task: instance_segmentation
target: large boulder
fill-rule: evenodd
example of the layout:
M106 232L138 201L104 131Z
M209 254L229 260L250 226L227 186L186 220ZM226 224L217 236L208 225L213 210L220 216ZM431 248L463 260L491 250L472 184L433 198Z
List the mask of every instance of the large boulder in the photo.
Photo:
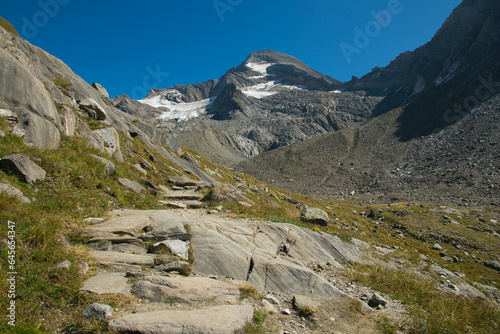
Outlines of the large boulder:
M183 311L161 311L133 314L112 320L109 324L109 330L128 333L147 334L157 333L161 334L193 333L232 334L244 331L247 324L251 323L253 316L253 307L248 305L223 305L202 309Z
M106 112L103 107L98 104L95 100L91 98L87 98L79 102L79 104L80 108L86 112L92 118L96 120L106 120L107 116Z
M105 88L103 86L98 83L93 82L92 87L94 88L100 93L101 97L109 98L109 94Z
M98 129L92 131L95 139L99 142L99 146L101 147L101 143L104 148L106 153L110 156L114 158L119 162L125 162L121 151L119 134L114 127L108 127L106 128Z
M307 208L301 213L300 220L307 223L319 224L320 225L327 226L330 222L328 214L324 211L320 209L316 208L312 208L311 207Z
M40 167L34 163L27 157L23 155L19 154L14 154L7 156L3 157L0 161L0 168L4 171L8 173L14 174L20 177L24 181L30 185L34 185L37 181L41 181L45 180L46 172Z

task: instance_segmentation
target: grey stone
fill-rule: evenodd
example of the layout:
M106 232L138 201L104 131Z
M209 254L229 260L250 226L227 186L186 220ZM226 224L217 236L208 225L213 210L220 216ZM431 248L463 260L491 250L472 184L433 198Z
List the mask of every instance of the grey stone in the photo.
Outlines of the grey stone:
M27 204L31 203L31 200L24 195L20 190L8 184L2 183L0 183L0 193L3 193L11 197L13 197L23 203L27 203Z
M25 137L26 133L27 132L23 129L17 126L15 126L8 132L12 135L21 138Z
M260 306L266 311L270 313L275 313L276 311L276 307L267 300L265 299L261 301Z
M192 334L233 334L244 330L247 324L251 322L253 318L253 307L246 305L224 305L201 309L186 311L161 311L145 313L140 313L126 316L110 321L109 325L109 329L113 331L142 334L175 334L179 333Z
M263 298L272 304L275 305L280 305L280 302L273 296L269 294L268 294Z
M299 295L294 295L292 300L293 306L294 306L296 310L306 309L306 308L314 312L314 311L318 311L318 310L321 305L320 303L308 297Z
M436 243L436 245L435 243L432 247L432 249L441 251L442 249L443 251L443 247L440 245Z
M101 85L98 83L94 83L96 82L92 83L92 87L96 89L100 94L102 97L109 98L109 94L105 88Z
M498 261L492 260L488 260L490 261L485 261L484 264L487 267L495 270L500 271L500 263Z
M187 242L179 240L167 240L157 243L152 246L153 250L152 253L155 253L154 250L162 245L166 246L170 251L185 260L188 260L189 254L188 256L188 252L190 247L190 243L188 240Z
M45 180L46 172L40 167L34 163L27 157L23 155L19 154L13 154L8 156L3 157L0 161L0 165L3 171L14 174L18 176L24 181L30 185L34 185L37 181L41 181Z
M369 302L369 305L372 307L377 307L380 305L384 306L384 308L387 304L387 302L380 294L376 293L374 293Z
M79 102L79 105L81 109L88 113L88 115L92 118L96 120L106 120L107 116L106 112L103 107L98 104L95 100L91 98L87 98Z
M108 273L104 274L99 274L90 278L83 283L83 287L79 290L89 292L97 294L114 294L131 295L130 290L130 286L126 277L124 273Z
M146 215L142 216L127 216L114 218L104 222L95 225L91 227L86 229L85 231L91 233L101 232L105 232L121 234L128 234L132 236L139 236L143 231L151 229L153 223L151 219Z
M321 209L308 207L310 208L307 208L301 213L300 220L304 222L317 224L321 225L326 226L329 224L329 217L327 213Z
M76 123L76 118L74 112L69 108L65 106L61 110L60 115L63 131L64 134L71 137L75 135Z
M190 268L190 264L188 262L178 261L170 261L172 262L167 262L157 266L156 269L163 272L171 272L175 271L178 272L182 272L186 270L186 268Z
M108 251L92 251L90 255L100 262L106 263L107 262L112 262L121 263L143 265L154 266L154 257L150 255L144 255L130 254L118 252Z
M94 224L101 223L105 220L102 218L94 218L91 217L84 219L84 222Z
M120 244L116 244L112 246L112 250L118 252L122 252L141 255L148 253L146 252L148 251L144 248L126 243L122 243Z
M116 173L116 169L115 164L110 161L109 160L104 158L97 155L91 154L90 156L95 159L98 160L104 164L104 171L109 175L113 175Z
M352 237L351 240L352 243L361 249L367 249L371 248L370 244L367 243L363 241L356 238Z
M2 138L6 136L4 132L0 130L0 138Z
M291 315L291 311L287 308L283 309L281 311L282 314L287 315Z
M126 179L127 178L118 178L118 182L127 189L139 194L143 191L147 191L146 190L142 185L141 186L138 182Z
M58 269L65 269L69 270L71 266L71 262L67 260L62 262L61 262L56 265L55 268Z
M101 262L100 261L99 266L105 267L116 270L129 273L141 273L143 268L139 265L135 265L123 263L105 262Z
M98 240L100 241L92 242L88 242L87 245L90 248L97 251L111 251L112 249L112 245L111 241L105 240Z
M133 295L141 299L146 299L152 302L167 302L171 301L183 303L202 302L211 301L229 303L235 303L239 301L240 297L239 289L233 284L202 277L168 277L151 276L143 278L134 284L132 288Z
M149 173L144 169L142 168L140 164L134 164L133 167L138 171L144 175L146 176Z
M112 316L114 310L111 306L103 304L98 303L94 303L87 307L82 314L83 317L90 320L101 321Z

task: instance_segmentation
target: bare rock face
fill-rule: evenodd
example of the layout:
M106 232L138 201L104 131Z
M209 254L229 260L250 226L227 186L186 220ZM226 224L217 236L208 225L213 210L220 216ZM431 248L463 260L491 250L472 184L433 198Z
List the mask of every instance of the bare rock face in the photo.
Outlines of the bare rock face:
M27 157L23 155L19 154L14 154L7 156L3 157L0 161L0 166L5 172L14 174L20 177L22 180L30 185L34 185L38 181L42 181L45 179L46 173L43 169L34 163Z
M44 85L30 70L27 66L23 64L16 59L5 49L0 49L0 107L15 106L14 111L18 117L20 127L26 131L25 141L36 148L43 149L54 149L59 146L61 125L60 119L56 109L54 103ZM0 34L0 46L5 37Z

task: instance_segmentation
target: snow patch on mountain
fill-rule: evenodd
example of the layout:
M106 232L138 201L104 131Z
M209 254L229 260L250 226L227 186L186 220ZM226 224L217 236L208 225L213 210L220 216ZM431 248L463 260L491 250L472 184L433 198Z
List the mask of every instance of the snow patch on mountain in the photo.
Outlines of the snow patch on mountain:
M273 63L269 63L265 62L255 63L249 62L245 65L249 68L256 72L260 73L262 75L251 77L254 78L262 78L266 76L267 74L267 68L273 65L276 65Z
M241 90L245 95L255 98L259 99L277 94L283 89L294 90L300 90L308 88L301 85L289 85L283 84L279 81L269 81L269 82L246 87Z
M153 107L160 108L166 108L170 109L157 118L163 120L176 120L179 122L193 118L199 117L201 115L206 114L215 99L215 97L194 102L190 103L179 103L171 101L165 98L164 95L156 95L158 96L148 97L137 102L149 105Z

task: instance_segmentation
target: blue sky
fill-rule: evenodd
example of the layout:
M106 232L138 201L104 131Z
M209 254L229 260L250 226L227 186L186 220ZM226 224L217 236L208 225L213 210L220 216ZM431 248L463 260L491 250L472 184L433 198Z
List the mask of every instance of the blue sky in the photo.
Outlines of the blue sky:
M315 0L174 0L110 1L47 0L31 1L0 1L0 15L11 22L26 39L62 60L89 83L100 82L112 96L127 94L137 98L154 84L155 88L167 88L177 84L188 84L221 77L226 71L244 61L250 52L266 49L273 49L296 57L313 68L338 80L349 81L352 75L362 76L376 66L385 66L400 53L413 50L429 41L455 7L460 4L461 0L361 0L357 1ZM390 16L380 16L378 24L372 15L382 12ZM356 38L360 30L365 36ZM159 72L154 76L149 75L150 71Z

